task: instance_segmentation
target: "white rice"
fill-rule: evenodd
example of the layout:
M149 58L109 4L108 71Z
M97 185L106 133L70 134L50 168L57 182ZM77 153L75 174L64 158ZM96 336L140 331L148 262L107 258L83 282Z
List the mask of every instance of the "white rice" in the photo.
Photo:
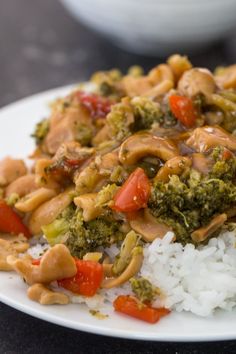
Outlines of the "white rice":
M159 306L164 306L168 308L179 312L184 311L188 311L201 316L208 316L213 314L216 309L232 310L236 305L236 236L235 232L224 232L217 238L211 239L207 245L196 248L191 244L183 246L179 243L172 243L173 233L168 232L163 239L157 239L144 247L144 261L141 269L139 275L148 279L153 284L161 289L163 296L155 301L154 305ZM90 299L70 294L71 301L75 303L85 303L90 309L101 308L106 301L111 303L118 295L131 293L129 282L121 287L108 290L101 290L98 295ZM36 245L31 248L30 254L36 258L48 246ZM113 258L119 251L115 245L105 251Z
M226 232L218 238L211 239L207 246L202 246L196 249L192 244L188 244L184 247L178 243L171 243L172 233L167 233L163 240L157 239L150 245L144 248L144 262L141 270L140 275L149 279L151 282L162 290L166 296L164 301L164 305L179 312L184 310L189 311L201 316L207 316L213 313L215 309L220 308L230 310L236 305L236 253L235 244L236 240L235 233L231 232Z

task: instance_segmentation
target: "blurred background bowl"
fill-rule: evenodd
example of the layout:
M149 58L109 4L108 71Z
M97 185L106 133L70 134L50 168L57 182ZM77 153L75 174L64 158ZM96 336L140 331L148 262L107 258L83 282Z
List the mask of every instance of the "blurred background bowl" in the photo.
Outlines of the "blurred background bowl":
M118 46L135 53L151 55L166 55L176 51L183 51L187 53L196 51L200 48L224 38L236 27L236 0L60 0L70 13L77 19L85 24L89 27L108 38Z

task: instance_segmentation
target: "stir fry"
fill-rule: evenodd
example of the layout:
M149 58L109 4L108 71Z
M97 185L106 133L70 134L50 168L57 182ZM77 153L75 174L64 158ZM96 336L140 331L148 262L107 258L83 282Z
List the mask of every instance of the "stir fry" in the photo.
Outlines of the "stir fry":
M152 323L168 313L167 309L151 307L153 301L161 292L147 279L138 276L144 258L143 247L157 238L163 238L168 231L173 232L173 242L198 245L207 243L211 237L217 237L222 228L230 226L236 216L236 65L218 69L213 73L204 68L194 68L187 57L176 55L169 57L166 63L158 65L146 74L137 66L131 67L125 76L118 70L95 73L91 78L89 92L86 84L81 85L66 96L52 103L50 115L37 124L32 135L37 146L31 156L33 168L29 170L23 161L7 157L0 162L0 233L9 235L0 237L0 269L17 271L29 285L28 294L29 298L42 304L68 304L69 296L53 289L49 285L56 280L58 287L83 296L94 296L100 288L110 289L129 282L133 292L129 295L119 296L114 303L114 309ZM28 255L18 256L28 248L31 237L42 237L51 247L37 260ZM106 249L113 245L120 249L114 260L107 255ZM11 243L18 236L18 244Z

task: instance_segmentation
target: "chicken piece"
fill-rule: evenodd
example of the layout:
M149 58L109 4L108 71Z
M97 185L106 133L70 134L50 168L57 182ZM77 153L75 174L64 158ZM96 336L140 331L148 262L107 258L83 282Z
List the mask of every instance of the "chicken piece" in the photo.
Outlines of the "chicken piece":
M4 239L1 235L0 242L0 270L6 271L10 271L13 269L11 265L9 265L7 261L7 257L10 255L16 256L20 253L24 253L29 248L29 244L24 236L20 235L15 237L11 236L6 236Z
M75 198L74 199L74 203L83 210L83 218L85 222L87 222L94 219L100 215L103 211L103 209L97 206L96 207L96 203L97 193L86 193L88 194L83 194Z
M114 151L110 152L101 156L102 155L100 155L95 158L95 162L97 169L98 167L99 173L103 176L110 176L111 173L115 167L119 165L118 149Z
M147 242L151 242L157 238L163 238L166 233L173 230L170 227L163 223L158 222L155 217L151 215L148 209L143 210L145 211L140 211L136 213L133 219L129 220L130 225L132 229L142 236L142 240L143 239Z
M35 180L35 175L31 174L28 174L18 178L7 186L5 190L5 196L8 197L13 194L17 194L19 197L23 197L28 194L32 192L38 188L38 187Z
M59 304L64 305L69 303L69 298L67 295L60 292L56 292L49 289L44 285L42 284L38 284L38 283L33 285L28 288L27 293L28 297L32 300L38 302L42 305L46 305Z
M106 123L97 133L92 139L92 144L93 146L97 146L102 143L106 141L110 140L109 127Z
M205 127L200 127L195 129L189 139L186 141L186 145L192 148L197 152L205 152L212 148L214 148L218 146L222 146L228 148L229 150L236 151L236 137L228 133L223 129L219 127L203 126Z
M146 156L155 156L165 161L170 159L180 154L179 153L178 149L174 143L170 139L158 137L152 135L148 133L141 133L139 134L135 134L131 136L123 142L120 148L119 155L119 160L122 164L127 165L131 165L136 163L137 161Z
M93 155L95 151L93 148L81 147L81 144L75 141L69 141L71 142L62 143L57 150L55 155L52 160L53 162L62 160L70 161L75 164L79 163L77 162L82 162L87 159Z
M40 188L28 194L18 201L14 205L17 210L24 212L30 212L34 210L38 207L43 203L54 197L55 197L56 193L54 190L46 188Z
M218 229L224 224L227 219L227 215L224 213L215 217L211 220L209 224L194 231L191 235L192 240L198 243L204 241L209 237Z
M52 162L47 168L46 174L54 178L63 185L68 178L72 179L74 174L86 161L91 159L95 152L94 148L85 147L81 147L80 143L72 142L63 143L58 149L55 155L52 160Z
M214 93L216 89L216 85L213 76L209 70L201 68L194 68L187 71L185 71L178 83L178 90L182 95L190 97L193 97L201 93L205 95L205 96L209 96Z
M154 181L160 181L165 183L168 182L170 176L174 174L177 175L181 175L187 168L191 167L192 163L192 162L190 158L185 156L176 156L166 162L163 167L161 167L154 178Z
M76 190L79 194L83 194L91 192L93 192L98 183L104 178L100 175L98 168L94 162L93 160L92 162L82 169L74 174L74 182L76 186Z
M26 282L30 285L38 283L44 284L48 284L54 281L72 277L77 273L77 270L74 259L71 255L67 247L62 244L58 244L51 248L46 251L42 257L39 265L32 265L32 262L30 260L17 258L14 256L8 256L7 259L8 264L18 273L24 278Z
M232 88L235 89L236 87L236 64L224 68L220 68L216 71L215 78L217 85L221 88L228 89Z
M23 160L15 159L9 158L11 157L7 157L0 161L0 187L3 187L10 184L18 178L26 174L27 172L27 168Z
M28 225L31 233L34 235L38 235L42 233L41 228L41 227L50 223L70 204L73 199L73 192L72 194L73 189L72 188L68 188L68 189L46 202L42 204L31 214Z
M77 140L78 134L79 134L80 126L85 126L92 129L92 123L90 115L88 111L83 107L78 105L77 107L72 106L72 107L67 109L63 116L56 125L51 126L47 135L45 139L44 145L46 149L50 154L54 155L61 144L66 142L73 141Z

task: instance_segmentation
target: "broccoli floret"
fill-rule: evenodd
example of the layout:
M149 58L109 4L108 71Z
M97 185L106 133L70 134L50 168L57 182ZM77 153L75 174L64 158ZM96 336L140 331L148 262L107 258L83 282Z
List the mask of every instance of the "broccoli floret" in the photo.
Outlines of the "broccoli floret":
M118 189L118 187L117 185L113 183L114 184L109 184L105 186L98 192L96 200L97 200L96 205L96 206L101 207L107 206L110 201L112 200Z
M230 158L226 159L223 158L224 150L224 148L220 147L216 147L213 151L211 155L215 162L210 173L210 177L212 178L216 178L221 179L225 181L232 181L234 178L236 174L236 158L232 155Z
M122 77L122 73L117 69L113 69L109 71L101 71L97 72L92 76L91 81L95 83L98 87L98 93L103 96L108 97L108 96L113 98L116 99L122 96L122 92L117 84L121 79Z
M160 290L151 284L149 280L142 277L138 277L140 278L131 278L130 281L132 290L137 297L141 302L146 302L150 303L160 294Z
M64 243L69 249L72 255L81 258L88 252L94 251L101 246L105 247L118 240L123 238L123 233L120 232L120 222L112 219L111 215L104 215L88 222L83 222L82 211L79 209L75 209L73 205L71 205L64 210L52 223L43 227L43 231L48 241L51 245L55 245L57 243Z
M131 104L132 106L134 111L135 121L133 129L135 131L137 131L151 128L151 127L153 123L162 123L163 121L163 115L161 111L160 106L159 104L146 97L135 97L131 100Z
M131 106L125 101L121 101L123 102L115 104L111 107L111 111L107 116L107 122L110 132L111 136L117 140L117 141L121 141L123 140L131 134L131 125L134 121L134 118Z
M77 141L83 146L89 146L91 145L91 141L93 136L93 131L91 127L85 124L79 123L77 128L76 141Z
M18 194L16 193L12 193L11 195L6 198L6 202L9 206L13 206L18 202L20 198Z
M70 205L51 223L42 227L42 230L50 245L53 246L58 243L63 243L63 240L66 239L68 233L70 228L70 221L73 217L75 212L74 206Z
M47 134L49 130L49 120L47 119L43 119L41 122L37 123L34 131L32 135L31 133L31 137L35 138L36 144L36 145L40 145L43 141Z
M191 233L196 229L207 224L214 215L225 211L235 204L236 200L236 187L232 181L218 178L212 178L212 172L207 176L203 177L193 169L188 177L184 182L179 176L175 175L171 176L169 182L165 183L161 182L157 183L153 186L151 196L149 202L149 207L153 215L161 222L163 222L170 226L174 231L178 240L184 243L191 242Z
M137 65L135 65L131 66L128 70L128 75L135 77L136 77L136 78L141 76L144 75L144 71L142 67Z

